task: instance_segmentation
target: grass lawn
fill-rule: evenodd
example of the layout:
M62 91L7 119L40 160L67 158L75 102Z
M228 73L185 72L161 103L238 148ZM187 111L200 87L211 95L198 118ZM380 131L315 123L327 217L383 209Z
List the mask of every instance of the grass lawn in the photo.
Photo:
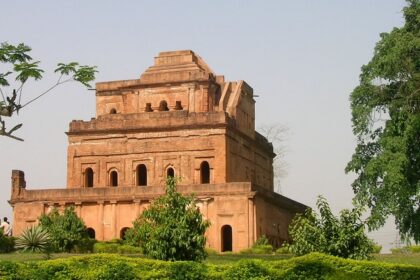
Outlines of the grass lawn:
M391 263L405 264L409 264L413 265L420 266L420 253L412 253L410 254L376 254L374 255L374 259L375 261Z
M230 263L238 261L242 259L261 259L267 261L273 261L277 260L288 259L292 257L292 255L256 255L234 254L221 254L219 255L209 255L205 262L213 264L223 264ZM394 263L403 264L409 264L413 265L420 266L420 253L414 253L410 254L374 254L374 260L380 262ZM34 261L45 260L45 254L27 253L10 253L8 254L0 254L0 260L6 260L22 262L29 261ZM57 254L52 254L51 259L64 258L81 255L82 254L76 254L61 253ZM145 258L145 256L139 255L126 255L128 256Z
M35 253L23 253L13 252L15 253L1 254L0 255L0 260L19 261L17 262L34 261L45 260L45 254ZM56 254L51 254L51 259L64 258L70 257L73 256L77 256L81 254L58 253Z

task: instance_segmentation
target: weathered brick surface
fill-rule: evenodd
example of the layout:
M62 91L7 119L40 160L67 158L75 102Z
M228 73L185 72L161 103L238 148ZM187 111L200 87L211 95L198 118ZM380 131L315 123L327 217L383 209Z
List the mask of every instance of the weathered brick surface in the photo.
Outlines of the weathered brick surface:
M71 121L68 132L67 189L27 190L23 172L15 170L12 174L12 197L10 202L14 208L14 232L16 236L26 227L36 223L40 214L49 212L54 206L63 209L67 206L74 205L78 215L82 217L88 227L94 229L97 240L107 240L119 237L124 229L132 226L132 221L158 196L164 193L164 183L169 169L182 178L178 189L185 194L195 193L202 214L211 221L211 226L207 232L208 246L219 251L223 249L222 227L229 224L232 228L232 250L237 251L251 246L258 237L266 233L275 244L288 239L287 226L295 213L303 211L305 206L273 192L273 151L271 143L255 131L255 105L252 88L243 81L233 82L225 81L223 76L216 76L204 61L191 51L161 52L155 59L155 64L147 69L139 79L96 83L96 117L88 121ZM140 164L147 168L147 186L138 186L142 180L138 173ZM208 162L209 176L206 172L203 162Z

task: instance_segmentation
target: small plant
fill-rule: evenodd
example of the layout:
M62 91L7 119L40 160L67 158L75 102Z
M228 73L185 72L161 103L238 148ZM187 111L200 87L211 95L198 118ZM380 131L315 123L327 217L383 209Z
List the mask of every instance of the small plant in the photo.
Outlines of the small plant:
M281 246L283 247L279 247L275 252L277 254L291 254L288 247L286 246Z
M47 231L40 226L35 226L25 230L16 240L16 249L19 249L24 252L41 253L49 253L50 236Z
M264 235L263 235L257 239L254 245L254 246L265 245L270 245L268 238Z

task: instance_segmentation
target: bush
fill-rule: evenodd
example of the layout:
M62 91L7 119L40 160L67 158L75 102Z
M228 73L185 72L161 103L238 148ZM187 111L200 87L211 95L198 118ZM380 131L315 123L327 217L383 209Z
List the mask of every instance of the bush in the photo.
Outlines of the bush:
M378 244L374 243L376 244L373 244L373 253L375 254L379 254L382 249L382 246Z
M291 259L274 261L250 260L241 260L235 263L216 265L189 261L169 262L148 259L134 258L109 254L96 254L45 261L31 262L18 262L0 261L0 279L38 280L67 279L82 279L86 280L101 279L218 279L262 279L308 280L315 279L336 279L403 280L420 279L420 266L400 265L367 261L358 261L339 258L317 253L312 253L301 257L296 257Z
M273 247L270 245L254 245L253 247L246 249L240 251L240 254L272 254L273 252Z
M401 248L392 248L390 249L392 254L400 254L407 253L407 251L405 247Z
M412 246L407 246L400 248L391 248L392 255L393 254L401 254L416 253L420 253L420 245L410 245Z
M268 238L264 235L262 235L262 236L258 238L254 244L254 246L265 245L270 245Z
M228 269L224 278L227 279L237 280L248 279L269 279L270 273L268 269L265 265L263 261L257 260L241 260L236 263L229 269Z
M410 245L412 246L408 246L406 247L408 252L413 253L420 253L420 245Z
M362 220L363 209L360 205L352 209L344 209L340 211L339 217L334 216L326 199L319 195L317 202L317 206L320 214L315 213L311 208L307 209L304 215L298 214L292 221L289 227L289 233L293 243L288 245L290 252L297 255L304 255L313 252L317 252L324 253L339 257L355 259L369 259L373 250L373 243L367 236L365 232L366 222Z
M205 248L205 251L207 255L217 255L219 254L218 251L214 250L216 249L209 248Z
M15 240L13 237L9 237L4 235L0 229L0 253L8 253L14 250L15 244Z
M155 259L176 261L177 260L202 260L206 257L205 248L206 241L205 232L210 224L203 217L195 203L195 199L191 196L184 196L176 190L176 180L172 177L168 177L166 184L166 194L161 196L152 202L150 206L134 221L133 228L129 229L125 235L127 242L135 246L140 246L145 254L150 257Z
M75 212L73 207L67 207L61 215L55 207L48 215L42 215L39 220L40 220L40 224L49 234L51 238L51 246L54 251L61 252L71 252L76 245L83 240L88 237L85 225L82 219L79 218Z
M288 247L286 246L281 246L283 247L279 247L275 252L277 254L291 254Z
M94 239L87 237L84 238L78 241L77 242L74 246L72 250L72 252L77 253L93 253L94 251L94 245L97 241Z
M128 254L142 254L142 252L141 248L127 244L123 244L122 242L116 241L107 241L103 242L98 242L93 245L93 252L96 253L109 253Z

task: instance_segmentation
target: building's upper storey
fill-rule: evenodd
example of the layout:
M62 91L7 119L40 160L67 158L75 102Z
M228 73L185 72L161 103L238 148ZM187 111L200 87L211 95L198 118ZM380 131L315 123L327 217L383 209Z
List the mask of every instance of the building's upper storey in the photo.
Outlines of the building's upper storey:
M223 76L217 76L200 57L190 50L162 52L155 58L154 65L150 67L138 79L96 83L96 111L97 121L104 120L138 120L136 126L147 125L147 121L151 118L150 114L154 114L153 119L166 116L166 112L181 111L195 118L201 118L197 115L209 112L223 114L234 121L236 128L255 140L255 102L252 88L243 81L231 82L225 81ZM70 124L70 133L92 128L92 124L86 124L86 122L75 121ZM177 116L187 116L184 114L177 114ZM216 119L220 119L219 115Z

